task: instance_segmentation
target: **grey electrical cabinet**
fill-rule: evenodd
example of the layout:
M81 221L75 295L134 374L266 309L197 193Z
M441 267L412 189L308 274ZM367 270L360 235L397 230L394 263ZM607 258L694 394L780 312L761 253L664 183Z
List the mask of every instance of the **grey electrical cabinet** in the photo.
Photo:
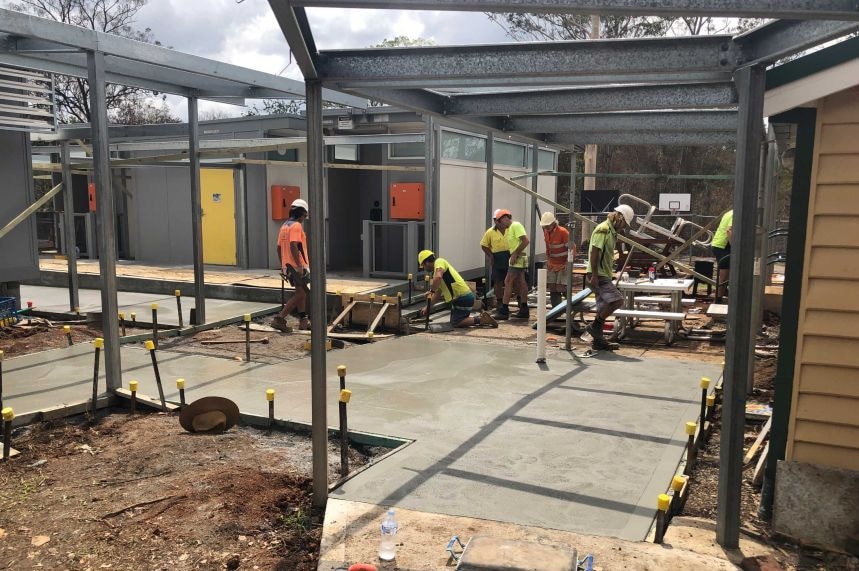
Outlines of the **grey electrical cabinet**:
M30 138L28 133L24 132L0 130L0 189L0 229L35 201L30 150ZM12 231L0 239L0 283L37 279L39 275L38 254L35 217L30 216Z

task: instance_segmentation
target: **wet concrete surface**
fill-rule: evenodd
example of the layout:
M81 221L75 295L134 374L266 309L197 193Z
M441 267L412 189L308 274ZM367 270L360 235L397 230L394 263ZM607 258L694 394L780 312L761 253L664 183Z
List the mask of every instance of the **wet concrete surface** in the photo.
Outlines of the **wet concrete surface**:
M676 359L636 358L611 353L580 361L562 351L550 352L547 364L541 367L534 363L535 349L415 335L339 351L328 364L328 425L337 424L338 364L347 365L347 386L354 392L348 409L351 429L414 439L413 444L360 474L332 493L333 498L637 540L644 539L655 515L656 495L665 491L681 459L685 442L684 424L698 415L701 375L718 376L718 366ZM276 417L307 422L311 420L310 359L267 365L160 351L158 358L167 399L178 400L175 378L185 377L188 400L212 394L235 399L243 412L267 415L266 388L274 388ZM5 400L19 412L87 399L92 387L92 347L79 346L8 360L4 365ZM138 379L141 393L158 397L149 355L143 348L126 346L122 350L123 383Z
M124 312L126 320L131 323L131 312L136 313L137 320L143 323L152 323L151 303L158 303L158 323L169 326L178 326L178 310L175 296L129 292L118 292L118 307L120 312ZM69 313L69 295L67 289L41 286L21 285L21 302L33 301L36 309L43 312L60 313ZM206 319L210 323L274 307L270 303L266 303L213 299L206 299ZM92 289L80 289L79 294L80 310L82 314L101 311L101 291ZM193 292L190 288L181 298L183 324L187 326L190 322L190 309L196 305Z

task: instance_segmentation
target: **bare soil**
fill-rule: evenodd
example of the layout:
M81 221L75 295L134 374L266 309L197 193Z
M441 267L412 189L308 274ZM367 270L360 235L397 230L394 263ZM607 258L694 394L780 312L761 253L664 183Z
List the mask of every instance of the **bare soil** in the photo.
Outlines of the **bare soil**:
M4 351L6 357L13 357L46 350L60 348L68 346L68 340L63 330L63 324L58 322L50 323L40 319L34 319L31 326L26 325L26 320L12 327L0 328L0 350ZM102 330L98 324L74 323L69 325L71 329L72 342L75 344L92 342L94 338L102 336ZM145 332L147 330L127 328L127 334L130 335Z
M13 445L22 452L0 473L0 569L271 569L295 571L315 571L323 514L311 507L311 443L304 435L276 432L270 434L248 427L237 427L222 435L192 435L181 430L176 415L113 413L94 425L82 418L41 424L17 430ZM384 449L349 449L353 472ZM339 477L339 449L333 441L329 446L329 482Z

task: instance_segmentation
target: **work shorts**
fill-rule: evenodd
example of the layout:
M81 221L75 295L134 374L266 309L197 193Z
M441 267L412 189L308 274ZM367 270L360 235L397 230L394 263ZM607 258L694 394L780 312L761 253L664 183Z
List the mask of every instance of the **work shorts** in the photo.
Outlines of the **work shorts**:
M503 283L506 277L508 271L510 254L507 250L503 252L497 252L493 253L492 275L491 276L492 284L499 283Z
M594 293L596 298L596 307L597 313L601 312L603 308L607 306L623 300L623 296L614 284L613 279L601 276L598 278L599 282L597 289Z
M309 292L309 275L303 277L302 273L291 266L287 265L285 274L282 275L289 281L290 285L297 289L301 289L306 292Z
M567 274L566 270L567 269L563 268L558 270L547 269L547 286L558 285L566 285L567 281L566 282Z
M711 246L711 250L713 255L716 259L718 269L730 269L730 263L731 247L728 243L725 248L720 248Z
M470 316L475 302L475 296L473 292L470 292L451 301L450 318L450 324L455 325L464 319Z

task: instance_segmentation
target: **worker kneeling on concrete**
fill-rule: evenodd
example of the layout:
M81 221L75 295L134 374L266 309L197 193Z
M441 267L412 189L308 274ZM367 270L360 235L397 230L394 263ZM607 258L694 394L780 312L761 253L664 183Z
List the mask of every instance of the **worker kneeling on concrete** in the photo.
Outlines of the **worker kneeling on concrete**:
M543 230L546 247L547 263L547 289L550 295L550 301L553 308L561 304L562 293L566 291L567 275L566 265L568 254L569 231L558 223L553 212L548 211L542 214L540 224Z
M596 226L591 236L588 260L587 277L591 289L596 297L597 317L586 329L593 339L591 347L595 350L611 350L617 348L617 344L612 344L605 340L603 332L604 323L623 303L623 297L614 284L614 254L618 231L630 225L634 216L632 208L627 205L621 205L608 215L607 220Z
M450 322L453 327L466 327L477 326L498 327L497 322L485 311L476 316L471 315L475 300L475 296L467 284L453 267L444 258L437 258L433 252L428 250L423 250L418 255L418 261L421 268L433 276L430 286L432 293L431 304L435 303L441 298L451 305L450 312ZM421 310L421 315L425 316L430 308L426 307Z

